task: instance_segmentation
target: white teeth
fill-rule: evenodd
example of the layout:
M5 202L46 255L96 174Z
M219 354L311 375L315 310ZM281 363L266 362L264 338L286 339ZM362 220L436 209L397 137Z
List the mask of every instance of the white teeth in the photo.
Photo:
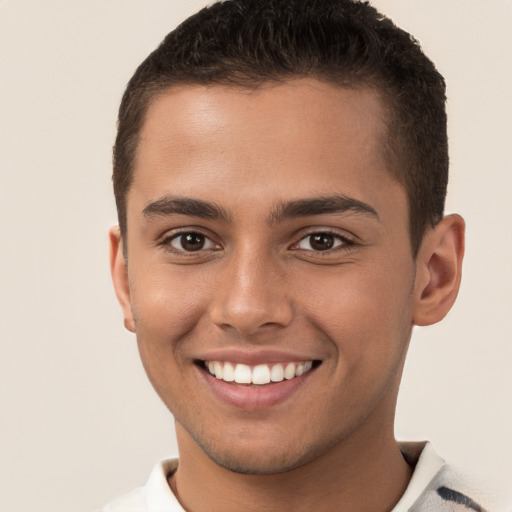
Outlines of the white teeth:
M295 377L296 365L293 363L288 363L285 369L284 370L284 378L288 380L289 380Z
M223 380L227 382L233 382L235 379L235 369L233 365L228 362L224 364L223 373Z
M261 385L266 384L270 382L270 370L268 365L263 364L255 366L252 372L252 383L254 384Z
M234 379L236 383L243 384L250 384L252 381L251 369L248 365L242 364L237 364L234 373Z
M280 364L276 364L274 365L273 365L271 370L270 373L270 378L272 382L281 382L284 378L284 370L282 365Z
M298 365L297 366L295 373L295 376L299 376L308 371L312 368L312 363L311 361L307 361L309 362L302 363Z
M227 382L235 382L239 384L245 384L264 385L273 382L282 382L284 379L289 380L299 376L312 369L312 361L297 363L291 362L282 364L280 363L270 365L268 364L261 364L253 367L243 364L235 364L230 362L210 361L206 361L205 365L210 373L218 379Z
M214 369L215 375L217 379L223 379L223 365L219 362L215 361L217 362L214 362Z

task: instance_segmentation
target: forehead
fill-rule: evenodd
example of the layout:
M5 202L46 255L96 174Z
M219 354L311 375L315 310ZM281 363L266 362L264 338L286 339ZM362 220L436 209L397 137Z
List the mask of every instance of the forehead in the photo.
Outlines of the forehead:
M251 89L237 87L184 85L174 87L155 98L149 106L141 133L136 157L133 183L128 196L128 204L132 197L146 203L166 194L180 195L230 204L237 198L254 204L336 192L362 200L377 200L383 182L393 181L387 169L382 149L385 134L384 109L377 93L368 89L348 89L311 79L303 79Z

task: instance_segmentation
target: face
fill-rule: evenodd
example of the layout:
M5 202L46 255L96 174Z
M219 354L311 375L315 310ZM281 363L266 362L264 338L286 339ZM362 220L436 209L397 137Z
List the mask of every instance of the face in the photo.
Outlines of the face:
M380 145L384 137L383 112L378 96L369 90L347 90L313 80L298 81L251 90L218 86L179 86L158 97L149 108L138 149L133 183L127 198L127 269L118 254L119 294L124 305L125 325L136 333L141 356L151 383L177 420L178 441L194 443L212 460L231 470L253 473L277 473L303 465L349 442L369 443L385 433L392 436L393 415L400 374L411 332L415 268L409 241L406 193L386 169Z

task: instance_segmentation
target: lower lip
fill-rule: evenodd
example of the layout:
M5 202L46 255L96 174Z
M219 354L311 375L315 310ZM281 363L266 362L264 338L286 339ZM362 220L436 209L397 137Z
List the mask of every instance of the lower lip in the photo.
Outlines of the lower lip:
M225 382L221 379L217 379L204 369L198 368L201 376L216 397L221 401L237 408L247 410L255 410L269 408L285 401L298 391L298 390L311 375L315 369L309 371L298 377L291 379L259 386L253 385L251 386Z

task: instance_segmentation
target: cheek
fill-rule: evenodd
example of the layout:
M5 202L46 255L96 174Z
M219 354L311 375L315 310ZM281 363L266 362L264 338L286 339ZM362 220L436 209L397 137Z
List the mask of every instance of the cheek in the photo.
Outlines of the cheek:
M197 335L197 327L205 311L204 302L204 288L198 285L195 280L183 278L181 272L171 272L169 268L159 269L146 267L144 271L134 275L131 285L131 295L139 353L147 375L157 393L168 407L175 411L185 407L183 393L182 370L190 361L186 359L183 348Z
M326 360L326 369L329 373L329 385L332 392L327 394L329 402L328 410L336 411L338 425L361 421L385 396L392 402L395 395L411 332L411 308L408 296L410 285L409 278L400 279L390 278L391 274L378 270L373 272L366 268L356 272L349 272L320 286L311 286L306 314L308 324L315 326L315 331L321 334L322 343L330 349L331 357Z
M131 295L138 347L143 365L149 378L159 395L164 398L176 384L174 377L179 375L180 369L188 362L183 354L183 349L197 336L198 328L206 310L205 289L200 280L190 277L186 272L172 271L167 267L159 270L156 266L133 276L131 287Z
M146 331L150 331L159 338L178 339L186 335L199 319L206 308L206 288L204 280L189 272L172 269L168 267L160 268L147 269L135 276L131 285L131 300L136 324Z
M378 364L382 366L392 365L403 355L407 345L412 324L412 297L411 293L414 274L411 264L404 263L401 275L395 271L387 271L387 266L381 261L381 265L347 268L338 268L339 272L325 279L302 280L305 287L301 295L308 297L307 303L302 304L303 315L323 333L326 339L332 340L339 355L340 364L346 364L348 370L355 369L359 372L366 366L370 369Z

